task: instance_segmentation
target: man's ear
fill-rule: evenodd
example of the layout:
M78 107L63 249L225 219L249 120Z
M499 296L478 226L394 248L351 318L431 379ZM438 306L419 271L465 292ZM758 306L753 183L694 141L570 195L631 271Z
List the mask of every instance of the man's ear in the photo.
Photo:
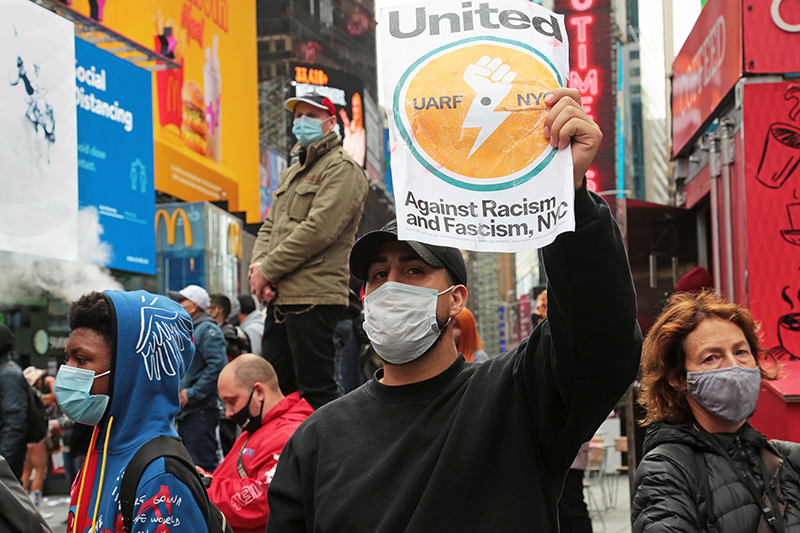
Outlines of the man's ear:
M257 382L253 384L254 397L261 398L265 397L266 393L266 388L261 382Z
M455 285L451 292L453 296L450 307L450 316L453 317L457 315L463 309L465 305L467 300L468 294L467 288L463 285L457 284L459 285Z
M323 121L328 122L331 118L335 119L333 121L329 123L324 132L326 134L334 130L337 123L336 115L332 115Z

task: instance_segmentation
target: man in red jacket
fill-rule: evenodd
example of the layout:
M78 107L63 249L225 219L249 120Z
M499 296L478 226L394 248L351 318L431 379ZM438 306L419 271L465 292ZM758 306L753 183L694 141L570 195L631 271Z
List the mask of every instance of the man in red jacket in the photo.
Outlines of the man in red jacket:
M294 431L313 411L309 404L295 392L284 397L279 388L277 377L273 368L265 359L253 354L243 354L228 364L220 373L218 381L218 392L226 408L226 416L241 426L243 430L228 454L211 475L213 480L207 494L227 518L236 533L264 532L269 514L267 490L273 477L279 456L285 444Z

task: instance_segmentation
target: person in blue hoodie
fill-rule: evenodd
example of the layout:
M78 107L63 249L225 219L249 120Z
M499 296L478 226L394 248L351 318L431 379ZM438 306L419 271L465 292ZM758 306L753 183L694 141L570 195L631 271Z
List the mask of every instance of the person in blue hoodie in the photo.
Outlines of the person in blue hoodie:
M59 370L55 384L56 399L66 415L77 422L94 427L90 448L82 469L72 486L67 531L71 533L124 533L119 497L122 475L131 458L145 443L158 436L177 436L173 421L180 408L179 383L194 355L191 319L178 303L169 298L142 291L91 292L72 303L69 314L70 337L66 348L67 362ZM172 474L165 471L164 458L158 458L147 466L138 484L133 514L132 533L190 533L207 531L206 521L195 499L187 486Z

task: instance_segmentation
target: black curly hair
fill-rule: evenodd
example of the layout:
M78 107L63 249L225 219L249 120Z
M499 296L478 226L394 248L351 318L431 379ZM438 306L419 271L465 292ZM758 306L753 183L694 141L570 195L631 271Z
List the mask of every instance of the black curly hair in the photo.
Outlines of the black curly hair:
M72 303L70 307L68 319L70 329L74 331L75 329L83 327L91 329L99 334L111 349L113 346L113 323L111 311L109 304L105 297L102 293L94 291L84 295Z

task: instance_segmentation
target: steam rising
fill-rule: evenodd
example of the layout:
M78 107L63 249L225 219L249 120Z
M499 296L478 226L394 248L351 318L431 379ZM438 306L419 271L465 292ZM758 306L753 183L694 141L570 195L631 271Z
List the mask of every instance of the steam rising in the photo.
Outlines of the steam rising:
M40 296L43 291L48 291L51 295L67 302L71 302L88 292L123 288L101 265L108 264L112 257L112 252L109 244L101 242L102 228L99 222L99 216L95 207L81 208L78 214L78 256L81 261L71 262L20 254L12 254L0 251L0 304L16 302L25 297ZM59 239L58 232L54 232L53 239Z

